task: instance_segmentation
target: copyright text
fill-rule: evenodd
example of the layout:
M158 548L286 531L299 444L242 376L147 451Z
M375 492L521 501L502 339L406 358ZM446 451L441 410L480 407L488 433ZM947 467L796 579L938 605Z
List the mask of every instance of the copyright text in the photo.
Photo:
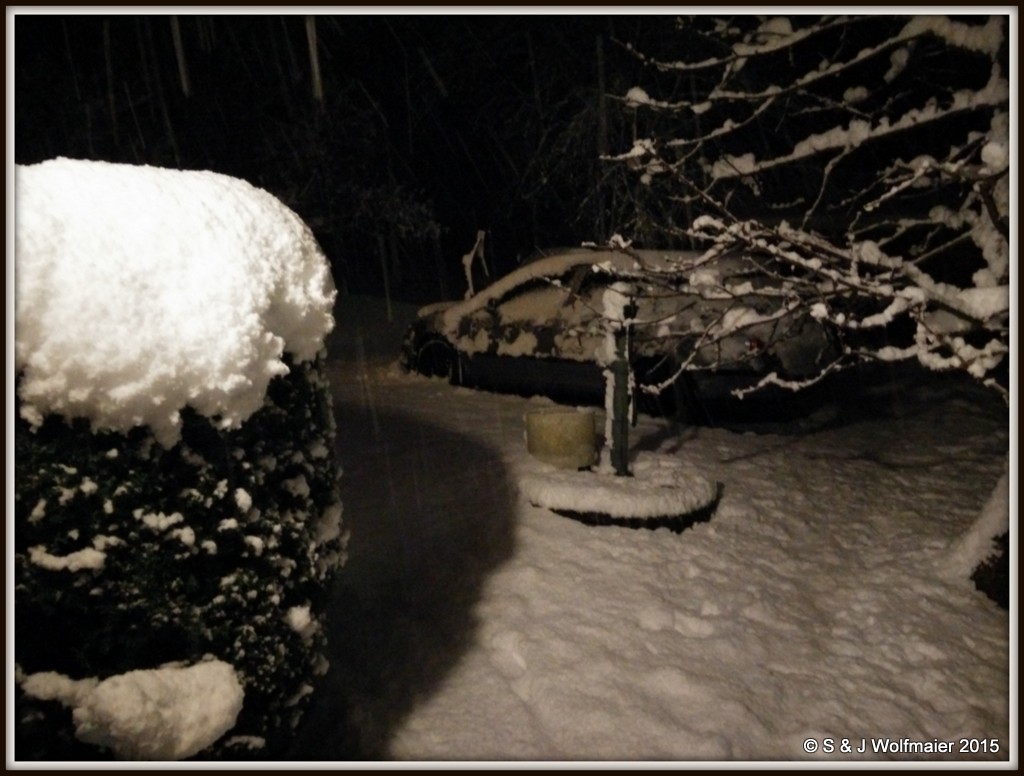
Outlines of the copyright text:
M808 738L803 743L803 751L809 754L821 753L826 754L928 754L992 754L1000 751L1000 741L995 738L934 739L922 741L905 738L900 739L880 738L862 738L856 739L827 737L822 739Z

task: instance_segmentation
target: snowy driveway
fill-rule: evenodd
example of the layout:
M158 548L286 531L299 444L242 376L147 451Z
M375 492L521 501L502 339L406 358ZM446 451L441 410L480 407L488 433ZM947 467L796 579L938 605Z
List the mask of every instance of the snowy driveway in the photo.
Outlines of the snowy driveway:
M332 366L346 523L352 532L351 553L333 611L332 677L296 746L295 759L436 760L819 760L999 760L1009 756L1009 617L964 580L948 579L946 548L973 522L1002 472L1009 444L1006 410L961 390L926 385L890 400L883 416L787 436L680 427L643 417L633 436L634 447L678 455L725 488L713 519L681 533L587 526L532 506L518 495L517 477L537 464L525 452L522 414L540 401L460 390L437 380L401 375L381 362L342 361Z

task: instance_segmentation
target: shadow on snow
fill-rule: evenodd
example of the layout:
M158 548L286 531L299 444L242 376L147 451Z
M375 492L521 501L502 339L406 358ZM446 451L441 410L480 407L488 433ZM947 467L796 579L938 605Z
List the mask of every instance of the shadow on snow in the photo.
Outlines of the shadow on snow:
M294 760L388 760L390 739L406 715L435 689L474 641L477 624L473 611L487 574L512 554L515 494L497 454L479 444L408 415L380 412L336 397L337 449L344 473L341 482L345 527L350 531L349 558L335 587L328 622L330 670L317 690L287 758Z

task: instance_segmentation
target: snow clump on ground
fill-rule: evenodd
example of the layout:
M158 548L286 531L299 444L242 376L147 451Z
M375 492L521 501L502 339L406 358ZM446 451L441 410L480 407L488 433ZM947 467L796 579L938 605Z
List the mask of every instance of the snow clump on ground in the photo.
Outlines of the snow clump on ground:
M223 661L213 660L186 667L175 666L127 672L104 680L90 679L75 681L54 672L39 672L23 678L22 687L29 695L45 700L56 700L72 708L78 738L86 742L108 747L121 759L142 760L178 760L197 754L233 727L243 704L244 693L234 668Z

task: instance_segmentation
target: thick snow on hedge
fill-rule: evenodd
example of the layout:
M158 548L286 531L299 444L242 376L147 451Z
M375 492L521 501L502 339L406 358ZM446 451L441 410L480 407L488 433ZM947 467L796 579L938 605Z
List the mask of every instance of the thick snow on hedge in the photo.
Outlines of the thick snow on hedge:
M206 171L184 171L60 158L16 169L16 364L23 417L37 425L47 413L87 418L95 427L122 431L148 424L162 445L171 446L180 438L180 411L188 405L225 428L235 428L261 406L268 381L288 370L281 357L286 350L299 362L314 358L333 325L332 308L336 294L327 261L303 220L273 196L241 180Z
M55 700L72 708L77 737L85 742L110 747L120 759L149 760L177 760L193 756L213 743L233 727L243 704L244 693L234 668L223 661L215 660L190 666L131 671L99 682L96 678L75 681L54 672L35 673L23 678L22 687L29 695L46 700Z

